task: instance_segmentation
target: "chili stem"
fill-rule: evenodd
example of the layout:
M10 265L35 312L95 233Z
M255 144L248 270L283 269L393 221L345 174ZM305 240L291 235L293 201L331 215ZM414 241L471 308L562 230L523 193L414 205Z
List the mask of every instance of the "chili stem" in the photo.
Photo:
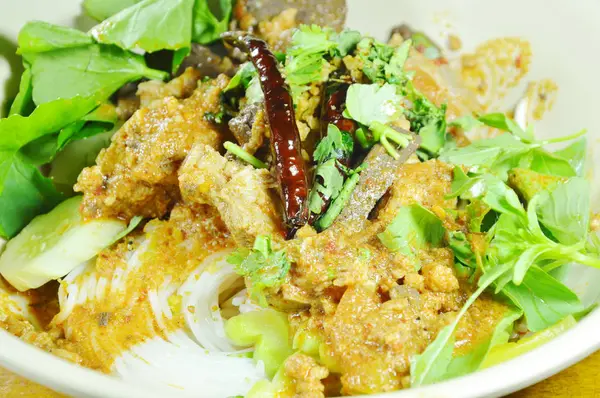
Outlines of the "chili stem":
M232 154L250 164L256 168L260 169L264 169L268 168L267 164L263 162L254 156L250 154L234 143L227 140L224 144L225 149Z

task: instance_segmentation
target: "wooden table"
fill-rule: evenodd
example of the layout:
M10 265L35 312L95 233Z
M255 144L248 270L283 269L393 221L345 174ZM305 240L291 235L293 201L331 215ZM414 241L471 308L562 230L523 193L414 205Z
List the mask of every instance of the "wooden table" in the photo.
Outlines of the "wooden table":
M600 397L600 351L580 363L545 381L511 395L506 398L543 398L547 397L558 398L564 397L575 398L591 398ZM64 396L26 380L7 371L0 369L0 397L5 398L63 398Z

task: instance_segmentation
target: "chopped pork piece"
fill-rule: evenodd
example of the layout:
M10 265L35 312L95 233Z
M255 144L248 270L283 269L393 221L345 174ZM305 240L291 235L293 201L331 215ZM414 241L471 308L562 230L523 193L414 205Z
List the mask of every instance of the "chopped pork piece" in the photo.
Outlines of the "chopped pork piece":
M217 208L222 218L238 245L249 247L253 245L256 236L263 235L282 236L283 230L281 223L282 217L275 205L271 191L276 185L275 179L271 175L267 169L256 169L248 165L242 165L236 161L227 159L221 155L209 145L198 144L193 148L179 171L179 182L182 196L184 200L203 204L210 204Z
M254 154L263 144L266 132L264 103L252 103L243 107L238 115L230 120L228 124L231 131L238 142L247 153Z
M204 119L206 112L218 112L220 105L220 94L229 81L228 77L222 75L215 80L201 84L191 97L183 100L167 96L159 105L138 110L113 137L110 147L102 151L97 158L97 165L83 170L74 189L84 194L82 213L86 218L109 217L117 217L127 219L137 215L154 218L164 216L179 196L177 170L193 145L198 143L218 147L221 142L221 134L214 125Z

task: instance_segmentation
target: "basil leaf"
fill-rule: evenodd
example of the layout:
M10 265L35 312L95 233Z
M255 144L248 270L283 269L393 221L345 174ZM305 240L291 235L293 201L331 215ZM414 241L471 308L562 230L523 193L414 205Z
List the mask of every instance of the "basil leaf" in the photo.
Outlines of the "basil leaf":
M227 31L233 7L233 0L219 0L215 2L218 7L218 15L216 16L211 12L207 0L196 0L193 10L192 35L192 41L201 44L207 44L219 39L220 35Z
M555 155L567 160L571 165L576 174L581 177L583 174L585 164L587 148L587 141L585 137L574 142L570 145L561 150L554 152Z
M63 49L38 54L32 66L33 84L33 100L38 105L52 101L58 98L68 99L78 96L86 97L94 95L107 98L125 84L146 77L152 79L162 79L166 77L166 73L151 69L146 66L142 57L125 51L117 47L95 44L87 46ZM61 84L57 84L58 78Z
M522 140L526 142L532 142L534 138L530 131L526 131L521 128L516 122L504 114L502 113L493 113L485 115L479 117L478 120L488 126L494 128L509 132L518 137Z
M418 204L414 204L400 208L397 215L385 231L378 235L381 242L391 251L399 251L404 254L413 257L415 256L414 250L429 247L441 247L445 233L445 229L441 220L430 211Z
M32 82L31 71L30 67L26 63L25 69L21 77L19 91L12 104L9 111L9 116L13 115L17 115L28 116L32 112L35 107L32 97Z
M566 177L572 177L577 175L576 171L567 159L558 156L541 149L534 149L532 152L532 157L531 164L529 168L533 171L546 175Z
M19 33L18 40L19 47L18 52L28 59L29 54L40 53L60 49L74 47L85 46L93 43L92 38L87 34L78 30L39 21L33 21L25 24Z
M55 189L51 180L42 176L37 167L27 162L19 152L1 150L0 155L0 235L6 239L13 237L38 214L48 211L61 201L62 197Z
M123 10L140 2L142 0L83 0L83 7L87 14L96 20L101 21L114 15Z
M582 178L576 177L563 183L559 183L543 195L537 210L540 222L545 226L560 243L567 245L573 245L587 239L589 229L590 217L590 203L591 189L588 181Z
M534 332L542 330L551 326L567 316L581 311L583 307L577 295L557 280L536 266L532 266L525 276L522 283L517 286L512 281L503 288L502 293L508 297L514 304L523 310L527 323L529 329Z
M194 6L194 0L144 0L136 4L124 9L93 28L89 33L100 43L113 44L125 49L140 49L151 52L165 49L176 50L190 46L192 31L192 10Z

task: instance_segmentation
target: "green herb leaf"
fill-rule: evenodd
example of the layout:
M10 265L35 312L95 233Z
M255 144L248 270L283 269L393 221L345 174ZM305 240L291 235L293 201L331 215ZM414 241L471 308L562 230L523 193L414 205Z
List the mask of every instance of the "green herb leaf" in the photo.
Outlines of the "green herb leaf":
M28 116L32 112L35 107L32 97L32 79L30 66L26 64L25 69L21 77L19 91L12 104L9 111L9 116L13 115L17 115Z
M539 206L537 206L537 212L540 221L552 234L560 243L567 245L573 245L587 239L589 229L590 217L590 198L591 194L589 182L582 178L575 177L570 179L564 183L559 183L550 190L542 194Z
M338 34L333 36L332 40L336 42L337 47L337 51L341 57L343 57L351 53L356 47L362 38L361 32L346 29Z
M532 156L531 163L529 168L534 171L542 174L555 176L570 177L576 176L577 173L568 160L538 148L532 150Z
M142 57L125 51L113 46L95 45L57 50L38 54L32 66L33 84L33 98L35 103L39 105L59 98L68 99L77 96L86 96L98 95L104 99L106 99L126 83L145 77L153 79L164 79L168 74L147 68ZM61 80L61 84L56 84L57 79Z
M577 295L557 280L542 270L538 267L534 266L529 269L522 283L518 286L511 282L506 285L502 291L513 303L523 310L527 321L528 328L534 332L542 330L553 325L567 316L581 311L583 307Z
M124 9L93 28L89 33L100 43L113 44L125 49L140 49L150 52L166 49L175 50L190 47L192 32L192 10L194 6L194 0L144 0L136 4Z
M116 14L122 10L138 3L143 0L83 0L83 7L87 14L98 21L102 21Z
M451 127L460 127L463 131L468 132L481 127L485 125L472 115L467 115L454 120L448 125Z
M340 131L335 125L329 123L327 134L318 144L313 154L313 158L315 162L322 163L330 159L336 159L349 158L353 151L354 143L352 137L349 133Z
M309 202L309 207L312 213L317 214L321 214L323 202L321 195L327 199L335 199L341 191L344 183L344 176L338 168L336 159L331 159L321 164L317 168L315 173L318 178L316 180L310 195Z
M570 145L561 150L555 152L554 154L559 157L567 160L575 171L577 176L583 176L583 173L585 164L587 148L587 141L585 137L574 142Z
M399 110L400 98L396 93L396 88L392 85L386 83L382 86L375 84L354 84L350 86L347 93L346 106L346 112L351 118L360 123L369 126L376 122L386 124L396 119L399 115Z
M213 2L217 7L216 11L217 15L213 14L208 4L208 0L196 0L193 11L192 41L201 44L207 44L219 39L221 34L229 30L228 27L233 7L233 0L220 0Z
M311 83L323 81L326 75L322 74L328 63L324 57L332 50L336 47L337 43L329 38L333 35L333 31L328 28L322 28L315 25L310 26L306 25L301 25L295 32L292 38L291 46L288 50L285 68L286 80L290 86L294 100L296 103L300 94L308 89Z
M530 131L526 131L521 128L516 122L504 114L502 113L493 113L491 114L487 114L479 117L478 120L488 126L494 128L509 132L524 141L529 143L534 141L534 138Z
M504 273L503 267L498 267L484 275L479 282L479 288L470 297L463 306L452 323L441 330L434 341L430 344L422 354L414 356L411 360L410 375L411 373L411 386L416 387L437 382L447 378L448 368L452 361L452 355L454 350L455 338L454 333L460 320L475 301L492 283Z
M267 306L267 302L265 292L266 289L279 287L284 281L290 269L291 265L284 250L278 251L273 250L270 236L261 235L256 238L253 249L251 251L247 249L239 249L227 258L227 261L234 266L237 273L249 279L250 283L249 289L252 297L262 306Z
M39 21L33 21L25 24L19 33L18 40L19 49L18 53L22 54L30 61L29 55L39 53L60 49L75 47L86 46L93 43L92 38L87 34L78 30Z
M239 87L244 87L242 88L247 89L253 77L257 76L257 72L254 66L251 62L246 62L239 67L236 73L232 78L224 90L226 92L233 90Z
M383 245L393 252L399 251L404 254L415 258L415 250L430 247L439 247L442 245L445 233L445 229L441 220L430 211L418 204L414 204L400 208L397 215L385 231L379 234L378 236Z
M410 49L412 45L412 41L410 39L403 42L395 51L388 64L384 68L386 78L388 82L394 79L399 82L402 78L404 73L404 66L408 58Z

